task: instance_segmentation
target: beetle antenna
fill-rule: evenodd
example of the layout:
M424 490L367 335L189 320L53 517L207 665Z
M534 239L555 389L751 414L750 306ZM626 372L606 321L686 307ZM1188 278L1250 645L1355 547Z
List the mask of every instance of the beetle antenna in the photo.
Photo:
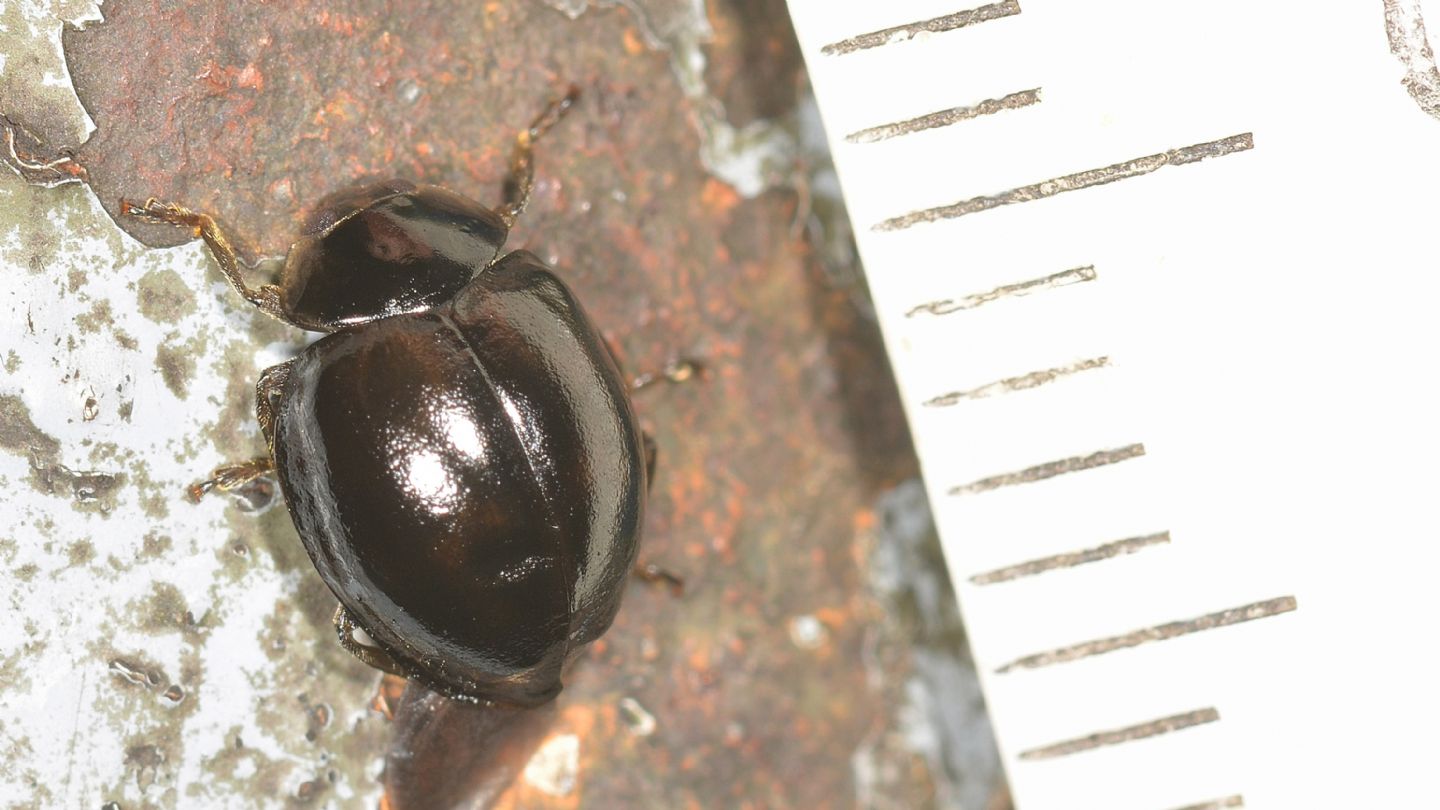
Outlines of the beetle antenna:
M534 180L533 151L535 142L560 121L578 99L580 92L579 86L571 84L563 97L552 100L527 128L518 133L510 161L509 172L504 184L504 202L496 212L508 228L512 227L529 202Z

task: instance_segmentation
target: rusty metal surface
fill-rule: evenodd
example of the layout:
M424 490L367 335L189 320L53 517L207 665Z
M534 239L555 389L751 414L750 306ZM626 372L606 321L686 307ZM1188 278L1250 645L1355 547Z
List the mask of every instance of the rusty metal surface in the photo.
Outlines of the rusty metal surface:
M309 205L340 186L362 178L396 175L445 185L484 201L496 201L513 132L567 81L582 87L581 103L538 149L536 194L508 246L533 250L564 274L632 371L655 369L675 354L705 358L710 374L697 383L647 389L636 402L661 454L641 557L684 576L684 596L634 583L613 629L573 666L546 730L525 742L526 763L496 801L509 807L984 807L998 781L977 691L969 686L957 620L913 479L916 467L877 331L805 237L824 204L786 184L798 170L786 155L805 84L782 1L724 0L704 8L687 3L494 0L479 3L319 2L226 4L125 1L104 4L105 23L65 31L64 51L77 91L97 130L75 153L101 203L114 216L121 198L160 197L214 213L234 232L250 258L282 256ZM294 350L300 335L235 317L212 323L212 346L237 344L224 364L172 350L146 372L180 388L225 389L226 402L188 402L224 414L187 461L196 467L257 452L247 391L261 364L249 361L269 343ZM257 518L229 506L226 523L303 594L297 605L275 607L311 618L285 626L307 655L334 642L322 617L330 604L280 508ZM326 757L361 761L344 778L361 780L386 753L436 757L436 771L483 767L414 736L429 715L413 708L397 713L398 730L330 728L310 741ZM348 799L318 783L306 792L280 778L239 788L255 807L285 801L369 807L362 785ZM120 223L150 247L185 243L186 233ZM175 796L127 787L125 807L176 806ZM286 680L301 717L276 734L308 729L304 677ZM395 807L429 806L419 779L393 788ZM347 716L367 710L353 689L334 693L325 711ZM3 111L47 143L35 104ZM233 305L213 273L194 295ZM347 682L373 677L325 654L313 666L345 666ZM196 670L187 688L204 695L206 674ZM464 740L464 711L445 732ZM106 526L140 537L153 526ZM233 540L199 537L201 548Z

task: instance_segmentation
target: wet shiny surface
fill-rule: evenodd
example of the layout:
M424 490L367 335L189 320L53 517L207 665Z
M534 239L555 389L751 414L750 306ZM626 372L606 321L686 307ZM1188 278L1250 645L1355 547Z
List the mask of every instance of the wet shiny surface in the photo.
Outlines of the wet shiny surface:
M331 196L318 207L306 227L306 234L291 249L280 286L286 310L301 327L325 331L434 307L452 298L473 276L476 270L495 260L508 231L493 212L475 202L435 186L416 186L405 181L394 180L360 187Z
M276 428L276 460L291 515L322 578L368 633L418 680L446 694L526 704L542 702L559 691L559 671L571 648L596 638L611 622L636 551L646 485L640 434L621 378L602 341L566 288L533 257L524 252L512 254L478 276L452 303L428 312L398 316L328 335L300 355L284 391Z

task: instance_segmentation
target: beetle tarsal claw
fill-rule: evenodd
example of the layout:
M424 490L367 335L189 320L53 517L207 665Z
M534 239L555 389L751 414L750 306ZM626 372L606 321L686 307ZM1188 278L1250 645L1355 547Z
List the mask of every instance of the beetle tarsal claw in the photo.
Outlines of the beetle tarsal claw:
M163 224L195 226L196 214L178 205L160 202L157 198L151 197L139 206L127 199L121 198L121 213L152 224Z
M685 583L682 577L653 563L637 564L633 570L633 575L645 582L654 585L664 585L668 587L675 598L683 595Z
M682 357L670 359L660 371L644 373L634 378L631 384L633 389L640 390L651 386L659 382L682 383L698 377L703 377L705 373L705 367L703 363L695 359Z
M240 488L274 472L273 460L267 456L252 459L248 461L220 466L213 470L209 479L191 485L187 490L191 499L198 502L207 493L213 490L228 491Z

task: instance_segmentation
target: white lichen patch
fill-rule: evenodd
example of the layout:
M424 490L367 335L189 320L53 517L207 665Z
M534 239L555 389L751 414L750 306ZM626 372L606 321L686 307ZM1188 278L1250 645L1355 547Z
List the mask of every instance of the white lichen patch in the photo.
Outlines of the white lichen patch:
M191 504L184 489L214 465L262 449L251 417L250 387L266 359L300 336L267 323L228 290L199 243L164 250L148 249L121 233L86 185L36 188L0 167L0 484L0 602L8 613L0 626L0 807L98 807L111 800L123 807L281 808L296 796L319 792L327 806L374 807L378 797L374 763L383 750L384 722L366 710L376 675L341 652L325 619L328 597L310 569L281 505L246 513L222 496ZM314 707L323 704L329 723L317 729Z
M0 807L283 807L308 794L331 806L374 807L378 797L378 764L386 730L366 706L376 676L340 652L323 620L327 596L306 564L282 508L245 515L221 498L196 505L184 499L185 486L229 454L258 450L248 391L259 365L293 351L298 337L237 305L198 243L167 250L150 250L123 235L85 185L31 186L0 166L0 530L0 738ZM99 4L87 0L0 0L0 112L51 154L80 145L95 128L73 91L60 43L61 27L100 20Z

